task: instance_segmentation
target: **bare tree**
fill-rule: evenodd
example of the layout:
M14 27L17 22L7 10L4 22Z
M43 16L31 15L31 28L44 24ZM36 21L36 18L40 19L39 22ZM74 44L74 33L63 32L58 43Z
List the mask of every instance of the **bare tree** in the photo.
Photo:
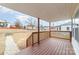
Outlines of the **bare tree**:
M33 30L36 24L36 19L35 21L33 17L29 17L25 22L29 24L27 25L30 25L32 28Z
M21 24L19 20L18 19L15 23L16 28L20 28L18 29L22 28Z

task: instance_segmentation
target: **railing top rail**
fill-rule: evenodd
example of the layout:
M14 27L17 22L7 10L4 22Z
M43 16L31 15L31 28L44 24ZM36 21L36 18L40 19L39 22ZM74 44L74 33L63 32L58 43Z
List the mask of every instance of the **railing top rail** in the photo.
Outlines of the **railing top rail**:
M52 32L73 32L71 31L50 31ZM49 31L40 31L40 33L49 32ZM32 32L34 34L39 32Z
M73 32L71 31L50 31L53 32Z
M40 31L39 33L50 32L48 31ZM32 32L34 34L39 32Z

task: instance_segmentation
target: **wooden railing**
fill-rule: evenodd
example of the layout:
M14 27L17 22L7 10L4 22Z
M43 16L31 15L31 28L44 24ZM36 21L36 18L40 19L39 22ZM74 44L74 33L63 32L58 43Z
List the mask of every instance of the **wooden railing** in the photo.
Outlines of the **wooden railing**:
M36 43L38 43L38 36L38 32L33 32L30 37L26 40L26 47L31 46L32 46ZM49 38L49 31L44 31L39 33L41 35L39 36L40 38L39 37L40 41L48 38Z
M58 38L71 40L72 36L72 32L70 31L51 31L51 37L53 37Z
M40 41L46 39L50 37L60 38L63 39L67 39L71 41L72 36L72 32L70 31L42 31L39 33L40 35L39 34L40 39L39 37ZM38 36L38 32L33 32L30 37L26 40L26 47L31 46L32 46L36 43L38 43Z

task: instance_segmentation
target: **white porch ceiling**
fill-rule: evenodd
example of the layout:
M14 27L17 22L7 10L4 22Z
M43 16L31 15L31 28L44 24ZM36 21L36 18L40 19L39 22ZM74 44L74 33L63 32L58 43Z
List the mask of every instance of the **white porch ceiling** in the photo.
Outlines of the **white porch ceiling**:
M78 4L74 3L75 4L69 3L8 3L4 4L5 3L1 4L0 5L1 5L5 7L11 8L12 9L23 13L26 14L36 17L38 17L47 21L52 21L65 20L71 18L71 17L73 14Z

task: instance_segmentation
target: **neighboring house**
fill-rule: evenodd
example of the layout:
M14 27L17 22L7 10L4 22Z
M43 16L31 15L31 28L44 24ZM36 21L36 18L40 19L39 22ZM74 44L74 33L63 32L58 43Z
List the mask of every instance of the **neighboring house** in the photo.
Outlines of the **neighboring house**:
M71 31L71 22L67 22L69 23L61 24L50 28L52 28L52 30L66 31ZM74 25L76 25L75 23Z
M4 20L0 20L0 28L1 28L5 27L3 28L9 27L10 27L10 26L9 22L8 22Z

